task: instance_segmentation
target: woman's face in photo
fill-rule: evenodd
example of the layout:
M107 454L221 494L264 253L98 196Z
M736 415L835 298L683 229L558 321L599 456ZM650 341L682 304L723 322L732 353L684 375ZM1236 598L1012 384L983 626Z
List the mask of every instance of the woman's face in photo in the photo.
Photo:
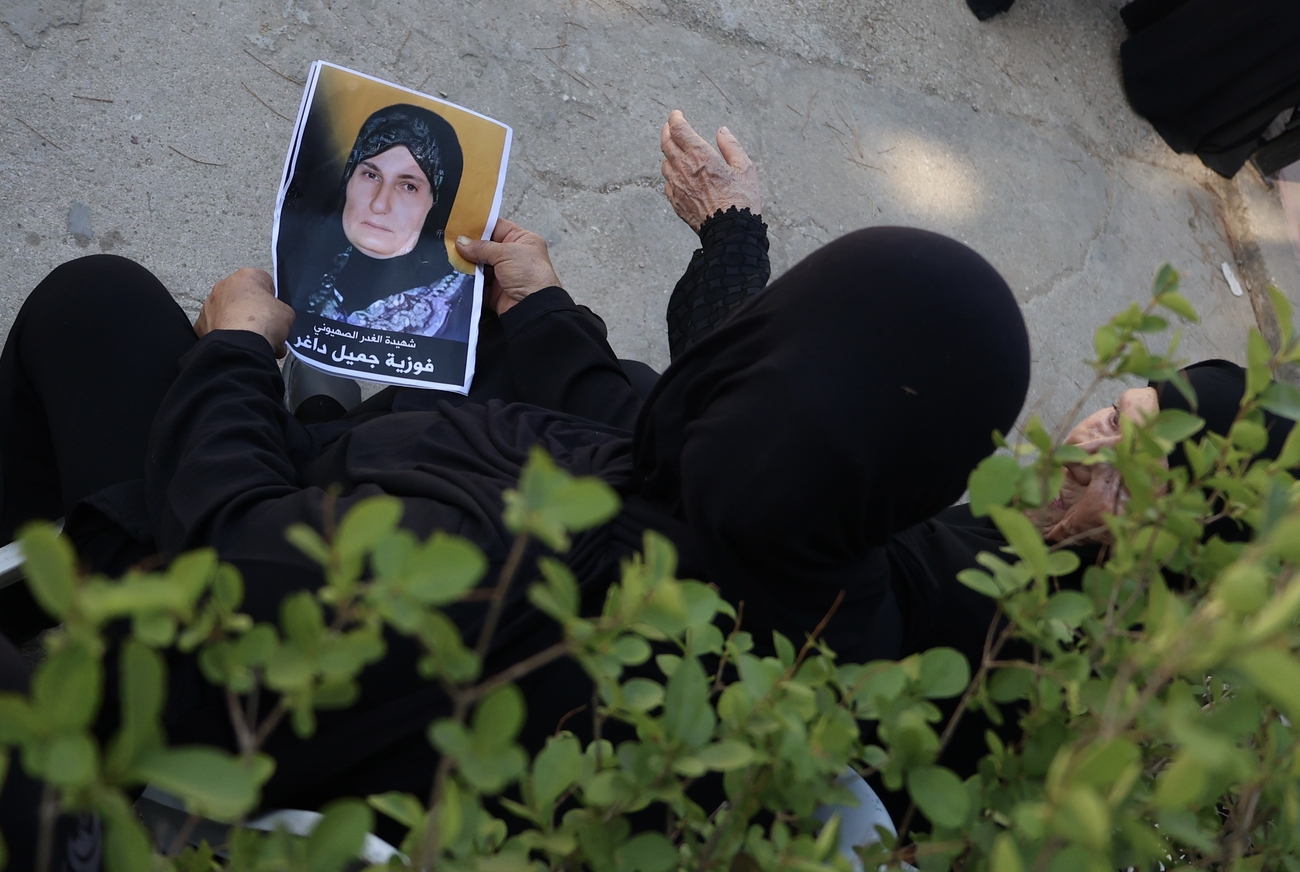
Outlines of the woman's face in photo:
M415 247L423 228L425 219L434 202L430 183L418 164L405 146L398 145L359 163L348 181L342 221L345 234L352 245L370 257L385 259L407 254Z

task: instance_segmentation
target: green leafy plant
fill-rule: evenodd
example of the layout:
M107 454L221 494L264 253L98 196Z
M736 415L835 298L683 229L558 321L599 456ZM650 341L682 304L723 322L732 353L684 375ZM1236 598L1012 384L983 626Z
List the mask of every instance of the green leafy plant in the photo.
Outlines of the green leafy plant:
M1276 351L1251 332L1247 393L1229 434L1196 436L1201 420L1172 409L1141 426L1125 420L1119 444L1088 456L1031 419L1020 443L984 461L970 477L971 512L989 518L1009 544L959 579L999 602L979 663L945 647L868 665L843 663L818 638L755 640L744 626L743 605L726 603L706 584L676 578L676 554L667 539L650 532L595 615L581 612L577 582L561 559L573 534L603 523L618 510L617 496L597 479L572 477L535 450L516 488L505 495L505 522L515 539L497 578L475 545L439 531L423 541L401 527L401 502L380 496L357 504L328 535L300 524L287 531L288 540L321 566L323 586L285 598L278 623L257 623L241 612L242 579L209 550L187 554L159 572L132 572L117 580L82 574L66 541L42 524L22 534L32 593L62 624L50 634L29 695L0 694L0 743L47 788L42 862L49 862L51 824L59 810L94 810L105 822L105 859L110 870L340 870L353 861L378 812L407 829L399 853L385 868L528 872L550 869L634 872L851 869L837 849L840 817L821 823L816 811L855 804L838 779L850 767L911 799L897 832L858 850L865 867L914 865L924 870L1300 869L1300 757L1293 725L1300 716L1300 584L1292 582L1300 557L1300 436L1293 432L1276 461L1254 459L1267 438L1261 410L1300 417L1300 392L1271 379L1277 367L1300 359L1286 298L1273 293L1284 341ZM318 712L354 704L361 670L387 656L386 631L418 642L421 675L445 689L451 712L429 724L428 739L442 755L426 796L392 793L335 801L308 837L246 827L276 763L262 750L276 729L312 736ZM1059 492L1065 463L1110 463L1120 472L1130 497L1122 515L1105 518L1111 543L1080 566L1079 549L1043 541L1035 514ZM1191 396L1170 349L1153 354L1144 339L1169 327L1161 313L1196 318L1166 266L1147 305L1122 312L1096 332L1095 384L1125 376L1168 381ZM592 680L591 742L560 730L532 757L518 743L526 703L514 682L557 658L573 658ZM162 728L167 656L195 656L203 676L225 692L238 749L169 746ZM562 629L557 642L493 675L483 662L514 585ZM187 828L159 851L132 813L129 797L147 783L177 796L191 813ZM976 774L964 780L941 763L943 751L976 711L998 724ZM102 659L112 650L120 663L121 729L102 747L91 731L104 695ZM444 609L467 599L487 603L477 638L466 639ZM189 832L201 816L233 824L225 844L189 846ZM691 786L704 777L721 778L727 799L720 808L701 807ZM1205 535L1208 524L1239 523L1242 542ZM533 542L549 550L530 579L521 570ZM616 720L634 737L614 744L602 734ZM126 621L128 638L110 647L106 630ZM1188 465L1168 468L1166 457L1181 443ZM935 700L957 701L947 718Z

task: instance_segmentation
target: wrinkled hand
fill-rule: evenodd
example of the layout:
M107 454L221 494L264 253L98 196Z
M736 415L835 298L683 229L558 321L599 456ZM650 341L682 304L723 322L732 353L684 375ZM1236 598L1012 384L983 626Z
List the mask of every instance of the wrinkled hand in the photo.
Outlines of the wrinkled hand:
M526 297L539 290L560 284L549 257L546 242L539 236L505 219L498 219L491 240L473 240L462 235L456 239L457 250L466 260L485 265L488 304L500 316Z
M678 216L697 232L706 220L719 210L747 208L756 215L762 211L762 205L756 168L734 135L724 126L716 134L716 150L693 129L680 110L673 110L661 131L661 149L665 157L662 167L666 195Z
M248 330L266 338L278 358L283 358L287 351L285 343L295 317L294 309L275 297L272 279L265 271L248 268L242 268L216 284L204 302L193 329L200 338L213 330Z

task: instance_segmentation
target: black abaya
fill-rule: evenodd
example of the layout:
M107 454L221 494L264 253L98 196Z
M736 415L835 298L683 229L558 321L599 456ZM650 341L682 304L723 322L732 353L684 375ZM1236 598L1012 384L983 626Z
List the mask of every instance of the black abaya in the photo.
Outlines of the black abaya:
M1227 178L1235 174L1262 143L1263 130L1284 110L1300 105L1300 4L1292 0L1136 0L1121 11L1133 34L1121 46L1124 88L1134 110L1148 119L1172 149L1180 153L1196 153L1205 165Z

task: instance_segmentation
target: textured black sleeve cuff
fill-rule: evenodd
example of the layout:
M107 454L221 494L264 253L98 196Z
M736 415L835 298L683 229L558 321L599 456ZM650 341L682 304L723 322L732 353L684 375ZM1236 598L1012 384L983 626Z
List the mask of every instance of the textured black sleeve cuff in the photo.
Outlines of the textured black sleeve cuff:
M685 273L675 288L668 304L667 321L670 355L674 359L718 326L738 307L765 287L770 276L767 225L749 210L732 207L725 211L720 210L704 222L700 229L701 249L696 251Z

